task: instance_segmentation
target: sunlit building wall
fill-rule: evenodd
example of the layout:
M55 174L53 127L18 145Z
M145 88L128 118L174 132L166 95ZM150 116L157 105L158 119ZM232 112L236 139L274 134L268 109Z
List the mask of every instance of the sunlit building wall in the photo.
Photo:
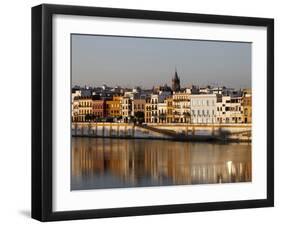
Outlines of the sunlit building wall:
M190 95L190 97L191 119L192 123L215 123L216 121L216 109L217 95L215 94L201 94L199 95Z
M242 97L236 97L226 96L222 96L221 101L219 101L216 103L217 113L216 118L218 123L243 123L243 112Z

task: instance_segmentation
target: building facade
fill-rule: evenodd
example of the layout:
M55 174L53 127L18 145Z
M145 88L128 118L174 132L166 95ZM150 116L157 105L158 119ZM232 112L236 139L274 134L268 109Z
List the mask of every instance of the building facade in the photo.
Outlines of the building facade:
M73 89L72 92L71 104L71 108L72 112L71 111L72 121L78 121L79 107L79 97L81 96L81 92L82 91L78 90Z
M218 99L217 106L217 112L216 119L218 123L242 123L243 121L243 114L242 97L236 97L226 96L222 96L222 97Z
M106 115L109 117L118 117L122 116L121 107L122 101L122 97L120 96L113 96L113 99L111 100L106 100Z
M146 100L145 109L145 123L151 123L152 113L151 98L147 98Z
M137 112L142 112L144 115L145 109L146 100L144 99L133 99L132 102L132 116L135 116Z
M97 119L106 117L106 104L105 100L93 100L92 105L93 116Z
M77 96L78 97L74 97L72 101L72 121L77 122L79 121L79 97Z
M194 123L216 123L216 107L217 98L216 94L202 94L198 95L190 95L190 100L191 118L191 122Z
M93 113L92 105L93 107L93 101L91 96L80 96L82 97L78 97L78 121L83 122L92 120L91 119L91 117Z
M128 122L130 120L132 112L132 101L130 97L126 96L124 96L123 98L122 96L121 105L122 119L124 122Z
M167 109L167 114L166 119L167 117L167 123L173 123L174 121L174 112L173 114L174 110L173 102L173 98L172 96L167 98L166 97L165 103L166 101Z
M190 94L184 92L180 92L178 93L174 93L172 97L173 99L173 122L178 123L186 123L190 121Z
M158 116L157 123L167 123L167 102L165 101L162 103L158 103Z
M252 123L252 94L251 90L248 89L243 91L242 103L243 109L243 122L246 123Z

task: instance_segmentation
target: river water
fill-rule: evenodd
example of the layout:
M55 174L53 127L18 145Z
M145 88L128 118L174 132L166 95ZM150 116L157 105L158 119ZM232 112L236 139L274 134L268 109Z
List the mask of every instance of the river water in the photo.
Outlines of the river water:
M125 139L117 139L76 137L72 137L72 155L71 190L111 188L174 185L201 184L245 182L250 182L252 177L251 154L251 144L247 143L232 143L222 144L218 143L188 142L181 142L165 140Z

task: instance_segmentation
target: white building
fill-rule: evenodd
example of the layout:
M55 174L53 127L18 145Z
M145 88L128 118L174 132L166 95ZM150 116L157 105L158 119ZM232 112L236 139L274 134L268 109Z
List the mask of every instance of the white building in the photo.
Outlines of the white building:
M158 109L159 95L157 94L152 94L151 97L151 102L150 100L151 106L151 122L156 123L157 123L158 119Z
M131 100L134 99L134 98L136 94L137 93L135 93L131 91L127 91L124 93L124 97L129 97Z
M72 121L76 121L78 120L79 106L79 101L78 99L81 95L81 91L79 90L73 90L72 93L71 107L72 109L71 113L72 115Z
M216 110L217 108L216 104L217 100L217 95L215 94L202 94L198 95L190 95L190 100L191 118L191 122L194 123L215 123L216 121Z
M122 96L121 107L122 118L124 122L128 122L128 119L129 121L132 113L132 101L130 97L128 97L124 96L123 98Z
M158 105L160 103L164 103L165 99L172 94L169 93L171 92L160 91L159 94L152 94L151 97L151 102L150 100L151 108L151 121L152 123L156 123L159 122L159 118Z
M162 103L158 103L158 123L166 123L167 121L167 105L166 101Z
M200 87L199 92L201 94L210 94L211 92L211 87L209 86L205 86L207 87Z

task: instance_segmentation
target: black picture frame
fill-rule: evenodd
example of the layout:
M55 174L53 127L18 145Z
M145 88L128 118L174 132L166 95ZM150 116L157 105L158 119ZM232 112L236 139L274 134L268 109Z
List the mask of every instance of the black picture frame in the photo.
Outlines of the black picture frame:
M266 207L274 206L274 19L230 16L182 13L172 12L150 11L126 9L90 7L58 5L43 4L32 8L32 218L42 221L71 220L75 219L98 218L143 215L203 211L236 209ZM104 209L86 210L79 210L56 212L52 210L52 105L52 17L56 14L124 18L188 22L254 26L261 26L267 28L267 151L267 198L263 199L240 201L210 202L206 203L184 204L173 204L167 205Z

